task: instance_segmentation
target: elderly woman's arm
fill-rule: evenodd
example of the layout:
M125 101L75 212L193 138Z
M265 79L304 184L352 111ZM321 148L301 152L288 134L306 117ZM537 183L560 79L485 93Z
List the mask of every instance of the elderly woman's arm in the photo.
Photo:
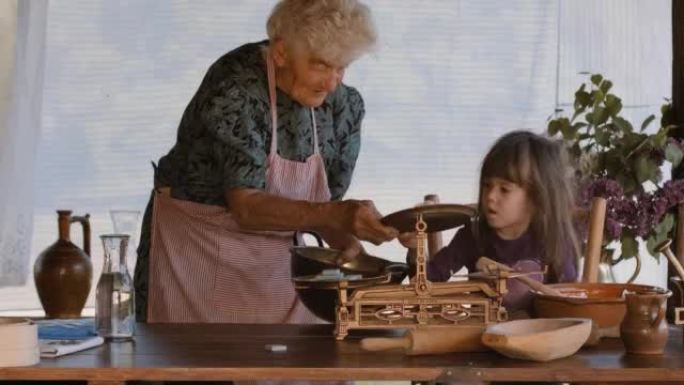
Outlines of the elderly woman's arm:
M239 225L244 228L264 230L309 230L319 232L328 238L339 238L346 234L350 234L360 239L378 244L394 239L397 235L397 231L390 227L383 226L379 221L380 215L372 203L368 201L348 200L322 203L292 200L275 196L258 189L244 189L240 188L231 190L225 194L230 209Z

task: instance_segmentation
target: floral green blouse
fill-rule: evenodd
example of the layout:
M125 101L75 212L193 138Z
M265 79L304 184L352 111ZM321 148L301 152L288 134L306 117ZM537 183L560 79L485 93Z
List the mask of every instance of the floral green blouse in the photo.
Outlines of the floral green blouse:
M176 144L158 163L155 172L155 186L170 187L173 198L206 204L225 206L225 190L237 188L265 189L266 164L271 141L271 127L267 77L261 49L269 43L264 41L244 45L224 55L209 68L198 90L186 108L179 125ZM365 112L363 99L356 89L342 84L315 110L320 152L324 160L332 200L340 200L349 187L360 147L360 127ZM291 99L278 89L277 98L278 124L278 153L286 159L303 161L313 153L313 136L310 109ZM139 321L146 320L151 207L152 197L145 212L135 271L136 315Z

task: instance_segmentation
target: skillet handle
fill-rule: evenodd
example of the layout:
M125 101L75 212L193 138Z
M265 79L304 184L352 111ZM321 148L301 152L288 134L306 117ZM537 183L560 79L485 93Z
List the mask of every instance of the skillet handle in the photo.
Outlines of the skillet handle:
M302 240L302 236L303 234L307 234L312 235L316 240L319 248L320 247L325 247L323 243L323 241L321 237L318 233L311 231L307 231L303 230L305 231L295 231L294 235L293 236L293 242L294 246L306 246L299 240Z

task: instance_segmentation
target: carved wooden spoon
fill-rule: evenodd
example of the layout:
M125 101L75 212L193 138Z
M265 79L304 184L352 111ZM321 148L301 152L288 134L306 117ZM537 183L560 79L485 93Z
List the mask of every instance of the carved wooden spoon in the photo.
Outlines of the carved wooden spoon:
M563 296L565 295L561 292L527 276L517 276L516 279L517 279L532 289L547 295L556 296ZM497 262L486 257L480 257L476 263L476 268L480 271L488 272L492 270L498 270L510 272L515 272L512 268L506 265Z

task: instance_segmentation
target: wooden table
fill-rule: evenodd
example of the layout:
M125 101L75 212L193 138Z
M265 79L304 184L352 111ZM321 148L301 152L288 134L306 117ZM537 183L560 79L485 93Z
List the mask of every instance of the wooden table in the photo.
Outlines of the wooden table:
M0 380L87 380L91 384L122 384L127 380L253 380L266 379L289 380L340 380L489 381L525 381L604 382L647 381L658 383L684 381L684 353L681 330L672 326L666 354L659 356L625 355L620 339L604 339L598 347L584 349L573 356L548 363L538 363L508 359L493 352L426 356L406 356L399 352L372 353L359 350L359 331L340 342L333 339L331 325L306 325L166 324L147 325L139 324L135 342L111 343L93 349L54 359L44 359L34 367L0 368ZM266 351L265 344L286 344L288 352L276 353Z

